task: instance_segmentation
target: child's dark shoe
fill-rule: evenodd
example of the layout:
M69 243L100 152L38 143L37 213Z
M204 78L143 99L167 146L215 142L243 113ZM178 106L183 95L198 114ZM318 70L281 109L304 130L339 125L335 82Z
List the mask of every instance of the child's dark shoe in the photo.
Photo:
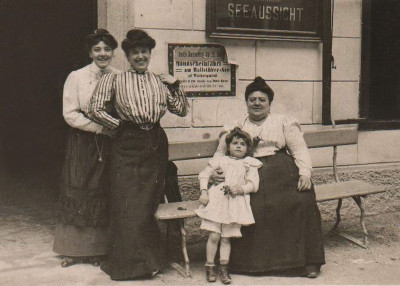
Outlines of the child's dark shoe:
M213 266L205 266L206 272L206 277L208 282L216 282L216 273L215 268L217 267Z
M228 265L220 265L219 272L220 279L223 284L230 284L231 282L231 278L229 274L228 267Z

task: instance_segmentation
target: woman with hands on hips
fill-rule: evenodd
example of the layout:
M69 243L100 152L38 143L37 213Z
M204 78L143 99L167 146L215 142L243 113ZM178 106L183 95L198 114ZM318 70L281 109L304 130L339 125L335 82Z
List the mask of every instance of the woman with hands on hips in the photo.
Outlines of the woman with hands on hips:
M152 277L162 268L163 260L160 232L154 216L163 195L166 170L168 159L168 141L165 133L160 124L160 120L167 110L179 116L186 116L188 109L188 103L179 81L175 78L167 74L157 75L148 70L153 49L157 42L143 30L134 29L129 31L121 44L131 68L123 73L105 75L100 81L91 101L89 115L96 121L113 130L117 130L117 134L112 143L110 168L111 180L111 218L110 227L111 241L109 254L107 260L101 264L101 269L109 275L114 280L127 280L142 277Z

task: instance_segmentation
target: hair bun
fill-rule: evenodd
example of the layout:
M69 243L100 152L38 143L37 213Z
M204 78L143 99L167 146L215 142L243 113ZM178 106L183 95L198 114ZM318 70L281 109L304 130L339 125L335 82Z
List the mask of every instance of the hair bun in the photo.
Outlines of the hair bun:
M258 76L254 79L255 84L256 83L259 84L260 83L264 83L265 85L265 81L262 77Z
M109 35L109 32L105 29L96 29L93 34L98 35Z
M149 38L149 36L145 31L137 29L134 29L127 32L126 37L127 39L139 41L137 40L143 40Z
M274 93L273 90L272 90L261 76L257 76L246 88L245 93L245 100L247 101L249 97L250 94L256 91L259 91L264 93L268 96L269 102L270 103L271 103L274 97Z
M125 54L128 54L129 50L134 48L137 47L145 47L150 49L151 50L155 47L156 43L154 39L144 31L140 29L132 29L127 32L126 37L127 38L122 41L122 49L124 50Z

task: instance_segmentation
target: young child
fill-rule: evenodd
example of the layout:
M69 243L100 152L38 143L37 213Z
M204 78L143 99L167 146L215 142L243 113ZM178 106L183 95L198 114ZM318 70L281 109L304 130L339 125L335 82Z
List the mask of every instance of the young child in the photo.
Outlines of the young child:
M262 166L261 162L255 158L249 157L252 153L252 141L250 135L239 128L236 128L227 135L226 140L228 155L211 158L208 165L199 175L201 194L199 201L203 204L195 211L202 220L200 228L206 230L210 231L206 249L207 262L205 263L207 282L216 282L215 264L214 261L220 240L220 263L219 274L221 281L225 284L229 284L231 280L228 270L228 266L231 248L230 243L230 237L236 237L237 238L242 236L240 231L241 225L247 225L255 223L250 204L250 198L249 193L257 191L259 186L258 168ZM214 170L220 168L225 174L225 182L219 184L207 190L208 181Z

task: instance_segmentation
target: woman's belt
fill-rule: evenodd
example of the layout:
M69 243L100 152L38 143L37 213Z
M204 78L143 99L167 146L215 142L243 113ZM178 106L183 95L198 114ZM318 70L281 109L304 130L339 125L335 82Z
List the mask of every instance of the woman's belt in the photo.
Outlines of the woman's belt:
M128 127L135 129L145 130L146 131L151 130L155 128L159 128L161 127L159 122L153 123L143 123L137 124L130 121L123 121L122 124L125 128L125 126Z

